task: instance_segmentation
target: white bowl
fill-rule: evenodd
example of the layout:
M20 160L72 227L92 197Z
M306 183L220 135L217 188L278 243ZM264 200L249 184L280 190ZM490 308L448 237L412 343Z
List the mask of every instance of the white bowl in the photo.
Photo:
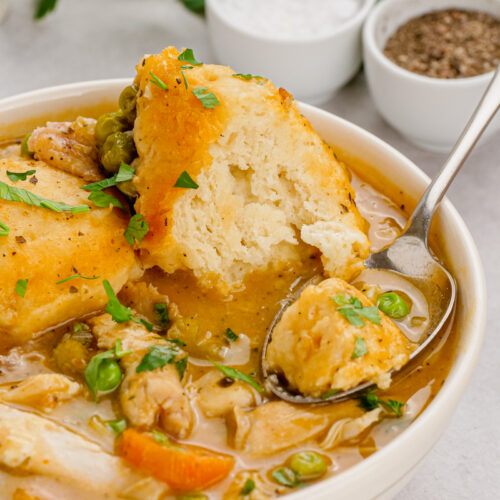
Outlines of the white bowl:
M328 35L308 38L294 38L287 39L257 34L233 23L226 18L217 0L206 0L206 11L209 33L214 51L221 64L228 65L239 72L259 75L269 78L292 93L296 98L310 103L317 104L327 101L336 91L353 77L361 64L361 31L362 25L375 0L363 0L362 8L352 18L341 24Z
M459 287L459 303L457 314L459 341L455 360L447 380L433 401L405 431L386 446L360 463L336 476L287 496L291 500L321 499L350 500L389 499L404 486L419 463L436 442L446 426L469 380L482 344L486 319L486 291L484 274L479 256L471 236L462 219L448 200L444 200L439 210L438 227L449 263ZM102 103L116 103L120 91L131 82L128 78L80 83L45 89L5 99L0 101L0 138L25 135L35 124L37 117L58 119L64 111L67 117L76 116L79 109L87 109ZM362 159L390 184L394 183L410 197L417 198L429 182L428 177L406 157L373 135L357 126L338 117L308 105L301 104L300 109L327 143L341 147L344 152Z
M448 152L455 143L492 77L493 72L473 77L457 79L442 79L423 76L401 68L386 57L382 52L387 40L403 23L410 19L433 10L440 10L450 8L472 9L490 13L500 19L500 0L384 0L375 7L368 17L363 30L363 45L365 70L371 95L379 112L388 122L410 141L426 149L443 152ZM500 115L490 123L484 135L486 137L496 134L500 129Z

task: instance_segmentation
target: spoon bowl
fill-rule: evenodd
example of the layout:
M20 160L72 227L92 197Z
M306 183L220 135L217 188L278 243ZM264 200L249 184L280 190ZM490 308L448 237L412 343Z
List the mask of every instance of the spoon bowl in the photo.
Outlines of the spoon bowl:
M500 66L496 71L481 100L441 170L425 191L402 234L389 246L371 255L365 262L366 269L378 272L393 273L409 282L426 297L428 316L425 330L418 340L418 346L411 352L410 359L414 358L424 350L435 337L453 313L457 295L456 282L448 270L435 259L428 246L428 237L433 216L448 188L483 132L500 106ZM323 277L315 276L296 289L285 301L268 329L261 356L261 367L266 386L278 397L290 402L307 404L339 401L355 397L373 385L373 382L366 382L348 390L336 392L324 398L315 398L290 391L280 375L269 370L266 362L267 348L272 338L273 331L285 311L308 285L319 283Z

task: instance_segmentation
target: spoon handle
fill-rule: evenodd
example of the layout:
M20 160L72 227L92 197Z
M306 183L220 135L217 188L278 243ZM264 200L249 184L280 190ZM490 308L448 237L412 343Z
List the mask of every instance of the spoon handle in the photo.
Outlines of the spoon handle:
M405 234L417 236L427 244L428 233L434 213L451 183L467 158L479 138L500 106L500 66L498 66L487 88L474 112L437 176L432 181L424 193L410 219Z

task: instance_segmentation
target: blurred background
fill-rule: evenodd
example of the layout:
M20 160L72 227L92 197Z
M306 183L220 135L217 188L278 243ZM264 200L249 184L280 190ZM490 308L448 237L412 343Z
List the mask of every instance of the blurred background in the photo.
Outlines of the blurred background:
M34 20L36 5L32 0L0 0L0 16L5 15L0 22L0 98L47 86L86 80L134 76L134 67L143 54L159 52L167 45L193 48L198 60L208 63L216 61L204 16L193 13L179 0L58 0L55 10L39 20ZM500 205L498 201L500 142L498 134L480 145L473 153L449 192L449 196L465 220L474 237L486 268L490 299L489 306L489 322L484 349L473 378L450 426L410 483L397 498L401 500L484 499L499 499L500 484L498 444L500 440L498 421L500 413L500 331L497 319L500 315L500 268L498 264L500 244ZM364 73L361 69L334 95L321 104L323 108L357 124L375 134L409 157L431 177L437 172L446 155L425 150L412 144L386 122L377 111L368 91ZM329 60L322 60L326 68Z

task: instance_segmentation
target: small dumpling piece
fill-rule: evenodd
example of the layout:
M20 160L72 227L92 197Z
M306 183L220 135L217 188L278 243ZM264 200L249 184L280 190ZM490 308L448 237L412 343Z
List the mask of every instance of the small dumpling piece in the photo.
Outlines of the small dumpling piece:
M10 341L23 342L48 328L103 308L108 300L102 284L103 279L108 279L114 290L119 290L130 276L137 273L137 265L133 250L122 235L127 227L127 216L117 209L95 207L88 199L89 192L81 189L84 181L63 171L50 167L43 162L12 157L0 160L0 181L8 186L25 190L50 200L73 206L90 205L90 211L84 213L58 212L43 207L31 206L23 202L0 199L0 221L11 229L7 236L0 236L0 335ZM7 170L11 172L37 171L34 175L14 183L6 174ZM18 280L28 280L23 297L15 290ZM94 280L74 279L58 284L61 280L77 274L87 277L100 277Z
M316 247L321 256L326 275L348 279L361 269L369 250L364 221L357 210L347 171L302 115L290 94L262 78L240 78L228 67L205 64L183 69L187 64L175 48L169 47L160 54L145 57L138 66L136 81L138 92L134 138L139 157L134 182L139 195L135 208L149 224L149 233L138 245L144 263L150 267L157 265L168 273L189 268L205 285L214 285L224 292L236 288L248 273L273 265L279 268L299 258L309 246ZM151 74L163 82L169 89L158 87Z
M298 300L287 309L273 331L266 358L269 370L283 374L291 388L305 395L319 397L333 390L345 390L355 387L363 382L372 382L383 388L388 388L391 380L389 372L401 368L409 359L409 349L407 339L389 318L379 311L380 325L362 317L365 326L355 326L338 310L339 306L333 299L338 293L358 299L366 307L374 306L359 290L342 280L330 278L317 285L309 285L301 294Z

